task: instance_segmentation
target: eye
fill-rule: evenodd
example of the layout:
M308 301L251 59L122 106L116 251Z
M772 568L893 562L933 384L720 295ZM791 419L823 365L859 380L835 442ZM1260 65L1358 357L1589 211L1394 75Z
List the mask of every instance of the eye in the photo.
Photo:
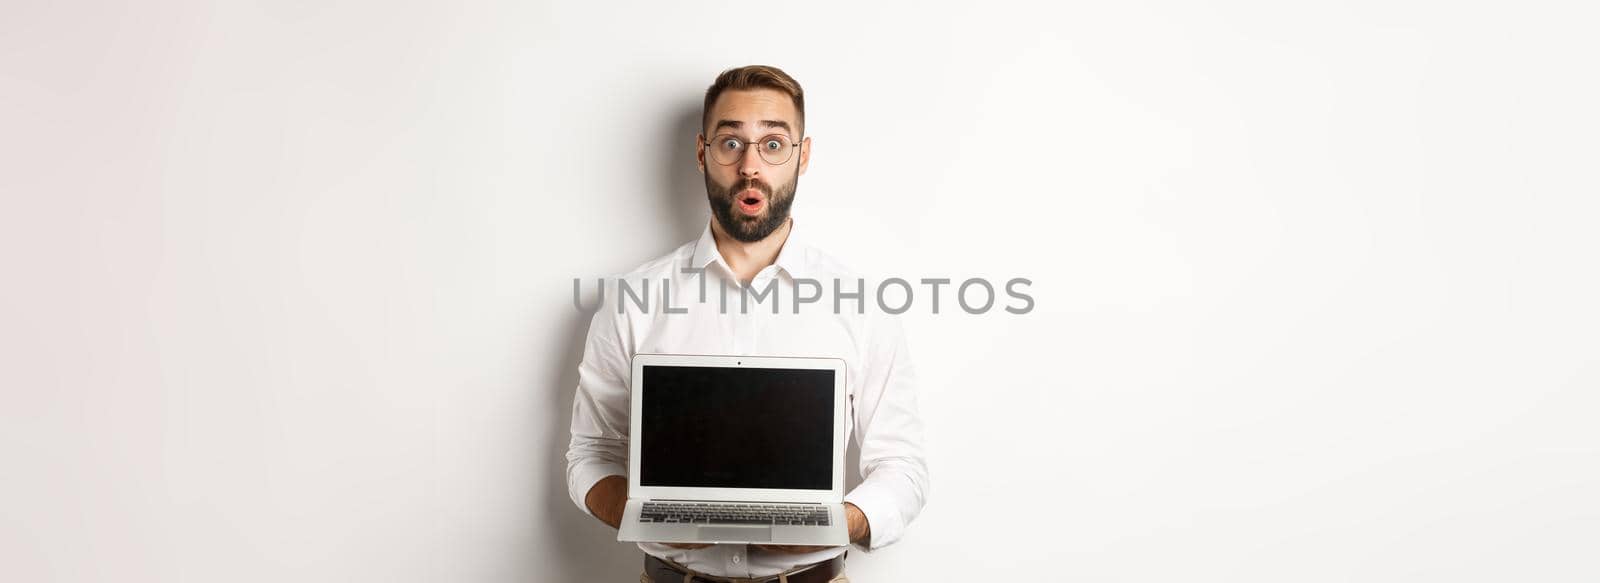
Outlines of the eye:
M724 138L721 143L723 148L727 150L736 150L742 148L743 144L740 140L732 138Z
M770 151L777 151L781 149L784 144L781 140L775 139L770 139L764 142L764 146Z

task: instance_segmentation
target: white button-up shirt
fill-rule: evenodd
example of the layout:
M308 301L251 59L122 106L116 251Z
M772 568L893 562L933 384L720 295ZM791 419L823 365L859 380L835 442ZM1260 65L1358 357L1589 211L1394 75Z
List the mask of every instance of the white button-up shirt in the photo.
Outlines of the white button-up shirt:
M794 223L774 264L761 270L745 289L716 248L709 225L700 238L607 283L588 332L573 409L567 473L569 493L575 505L587 512L585 497L594 484L606 476L628 474L631 358L637 353L836 357L845 361L849 413L846 426L859 448L862 482L844 497L863 511L871 530L868 551L896 542L925 503L929 484L916 401L916 382L900 322L878 310L875 288L802 240ZM734 577L760 577L838 556L845 546L804 554L770 552L746 545L724 544L690 550L641 542L643 552L677 562L704 573ZM581 295L588 308L602 292L596 287ZM632 293L619 293L616 281L626 282Z

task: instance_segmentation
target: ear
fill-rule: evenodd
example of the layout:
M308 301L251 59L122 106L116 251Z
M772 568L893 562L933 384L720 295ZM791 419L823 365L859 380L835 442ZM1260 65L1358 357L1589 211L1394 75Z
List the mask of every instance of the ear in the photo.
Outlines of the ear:
M705 139L703 134L697 134L695 140L695 145L698 171L703 174L706 172L705 160Z
M798 171L800 175L804 175L807 169L812 146L812 137L807 137L802 140L800 151L800 158Z

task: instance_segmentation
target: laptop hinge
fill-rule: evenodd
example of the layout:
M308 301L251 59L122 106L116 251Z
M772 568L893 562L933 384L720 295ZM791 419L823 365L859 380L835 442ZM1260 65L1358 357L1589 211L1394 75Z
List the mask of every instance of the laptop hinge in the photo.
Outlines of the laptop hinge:
M712 503L747 504L764 504L762 503L801 505L805 504L814 505L821 505L824 503L810 502L794 502L776 501L722 500L692 499L647 498L648 501L672 502L689 502Z

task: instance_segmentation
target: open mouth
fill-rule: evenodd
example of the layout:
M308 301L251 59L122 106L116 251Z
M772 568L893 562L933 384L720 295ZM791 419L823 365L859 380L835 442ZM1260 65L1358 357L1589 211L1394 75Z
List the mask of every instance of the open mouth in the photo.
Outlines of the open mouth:
M765 195L761 191L754 189L750 189L738 193L735 198L738 206L741 211L748 215L755 215L760 213L763 209L765 205Z

